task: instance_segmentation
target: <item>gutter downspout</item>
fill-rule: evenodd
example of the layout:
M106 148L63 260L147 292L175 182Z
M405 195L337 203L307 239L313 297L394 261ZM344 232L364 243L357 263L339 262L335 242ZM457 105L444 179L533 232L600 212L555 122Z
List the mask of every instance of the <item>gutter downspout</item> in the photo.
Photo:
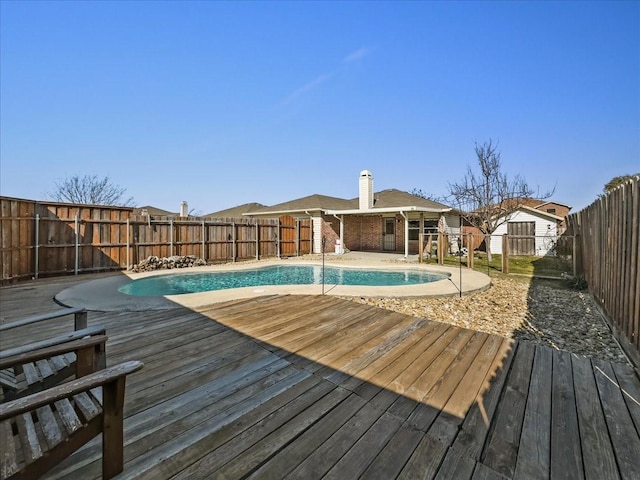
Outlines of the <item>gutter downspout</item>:
M340 253L344 253L344 227L343 216L342 214L339 218L336 214L332 214L334 217L340 221L340 249L341 249Z
M399 211L400 215L404 218L405 222L404 223L404 235L405 255L405 260L409 259L408 258L408 253L409 249L408 238L409 229L408 222L408 218L406 214L402 211Z

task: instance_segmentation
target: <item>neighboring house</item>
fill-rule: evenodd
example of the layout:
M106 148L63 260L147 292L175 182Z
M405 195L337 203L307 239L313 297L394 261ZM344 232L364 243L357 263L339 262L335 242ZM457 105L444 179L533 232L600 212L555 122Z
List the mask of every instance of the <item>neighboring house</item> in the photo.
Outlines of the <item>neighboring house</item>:
M373 178L371 172L365 170L360 173L359 182L359 197L350 200L316 194L269 207L265 207L245 214L250 217L278 217L282 215L288 215L299 218L311 218L313 222L313 252L318 253L323 252L323 239L325 252L340 252L344 249L360 251L393 252L408 254L418 252L419 233L437 233L439 225L444 232L454 236L459 233L459 220L457 215L452 215L450 207L409 193L393 189L375 193L373 189Z
M534 255L543 256L549 254L555 245L558 237L566 231L565 219L571 209L571 206L553 201L545 201L534 199L521 198L513 201L518 205L515 211L501 221L501 225L492 233L491 248L492 253L502 253L502 235L506 233L520 237L526 236L531 238L510 239L510 254L515 255ZM473 234L473 249L479 249L484 250L484 237L481 231L476 227L472 226L465 222L463 229L463 234Z
M253 202L244 204L238 206L215 212L210 213L202 216L208 218L239 218L246 214L266 207L260 203Z
M561 217L561 220L558 224L558 234L562 234L566 230L565 219L572 207L555 201L543 201L536 199L519 199L519 205L530 207L536 210Z
M179 215L175 212L170 212L156 207L150 206L145 206L141 207L134 208L133 213L135 215L147 215L153 217L160 216L175 217Z
M503 233L515 237L509 239L510 243L509 248L510 253L514 255L531 255L542 256L553 254L558 237L563 231L561 226L564 221L563 217L521 204L515 212L510 215L508 220L497 228L493 233L491 239L491 251L495 253L502 253Z
M182 201L181 203L179 212L171 212L155 207L151 206L147 206L136 208L132 211L134 215L140 215L152 217L183 217L185 218L190 217L189 212L188 204L186 201Z

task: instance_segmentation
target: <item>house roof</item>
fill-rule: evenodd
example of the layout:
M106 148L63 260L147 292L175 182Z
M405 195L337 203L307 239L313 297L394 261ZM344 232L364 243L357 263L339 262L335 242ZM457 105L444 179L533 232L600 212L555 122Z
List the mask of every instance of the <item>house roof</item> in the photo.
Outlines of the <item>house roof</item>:
M528 212L553 219L557 221L563 221L564 219L563 217L553 214L547 212L542 210L524 205L521 205L517 208L520 210L528 211Z
M395 189L387 189L374 194L374 209L379 208L389 208L409 206L423 207L431 209L439 209L449 211L450 207L440 203L403 191ZM352 201L358 206L358 197Z
M421 212L442 213L451 211L452 208L434 201L406 192L395 189L388 189L374 194L374 204L372 209L359 209L359 198L351 200L353 207L345 209L331 209L326 211L327 214L338 215L355 215L406 212Z
M133 215L142 215L142 211L146 209L150 216L178 216L179 213L166 211L166 210L151 206L144 206L142 207L138 207L133 210Z
M569 205L561 203L556 201L550 200L551 201L547 201L540 203L536 206L533 208L539 208L546 205L552 204L562 206L567 208L570 210L572 207Z
M551 200L543 200L532 198L519 198L512 201L516 202L520 205L527 206L533 208L538 209L546 205L553 204L566 207L571 210L571 206L566 204Z
M247 203L230 208L211 213L204 215L204 217L217 218L240 218L243 214L255 211L267 207L261 203L251 202L252 203Z
M554 201L544 201L532 198L515 198L507 200L502 204L503 208L499 210L499 204L495 204L490 208L495 211L493 213L494 217L501 217L505 216L504 210L514 211L520 209L543 214L548 217L558 220L563 221L564 217L549 213L541 207L552 204L566 207L571 210L571 206ZM515 209L509 208L515 205ZM478 212L476 211L478 210L470 212L471 213Z
M250 216L257 215L261 216L276 215L291 213L310 211L315 211L333 209L341 209L357 207L357 201L347 200L339 198L316 194L315 194L275 205L261 208L247 213Z
M316 194L256 210L248 213L249 216L262 216L323 211L332 214L360 214L364 213L371 214L396 212L401 210L406 211L419 211L442 212L451 210L451 208L439 203L396 189L388 189L374 194L374 208L367 210L359 209L359 197L349 200Z

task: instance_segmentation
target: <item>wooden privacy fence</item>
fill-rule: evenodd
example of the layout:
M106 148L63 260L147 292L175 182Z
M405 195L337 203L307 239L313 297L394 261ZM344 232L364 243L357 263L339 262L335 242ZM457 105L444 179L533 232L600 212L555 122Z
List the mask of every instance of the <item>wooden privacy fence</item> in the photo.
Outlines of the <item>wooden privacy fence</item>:
M640 176L637 176L613 191L603 196L586 208L567 217L568 225L568 232L576 236L577 248L575 254L578 275L584 276L590 291L608 318L614 332L619 341L636 366L640 366L640 219Z
M193 255L210 263L229 262L241 260L300 255L311 252L312 225L310 219L296 219L288 216L277 219L230 219L135 216L132 208L51 203L0 197L0 223L2 274L2 284L22 279L62 274L126 269L151 255L161 257Z
M311 219L296 219L290 216L284 216L277 219L235 219L231 218L217 219L185 219L133 216L128 222L131 243L128 248L132 256L127 263L134 264L152 255L161 257L193 255L211 263L263 258L295 256L310 253L311 243Z

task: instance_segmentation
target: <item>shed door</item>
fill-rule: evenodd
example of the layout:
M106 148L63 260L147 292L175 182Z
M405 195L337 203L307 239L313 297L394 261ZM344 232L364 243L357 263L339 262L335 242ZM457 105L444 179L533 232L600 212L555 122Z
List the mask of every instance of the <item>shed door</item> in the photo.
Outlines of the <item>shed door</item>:
M507 232L509 236L509 254L517 256L530 256L535 255L535 222L509 222L507 225Z
M395 251L396 247L395 240L395 218L384 218L384 235L383 250L388 251Z

